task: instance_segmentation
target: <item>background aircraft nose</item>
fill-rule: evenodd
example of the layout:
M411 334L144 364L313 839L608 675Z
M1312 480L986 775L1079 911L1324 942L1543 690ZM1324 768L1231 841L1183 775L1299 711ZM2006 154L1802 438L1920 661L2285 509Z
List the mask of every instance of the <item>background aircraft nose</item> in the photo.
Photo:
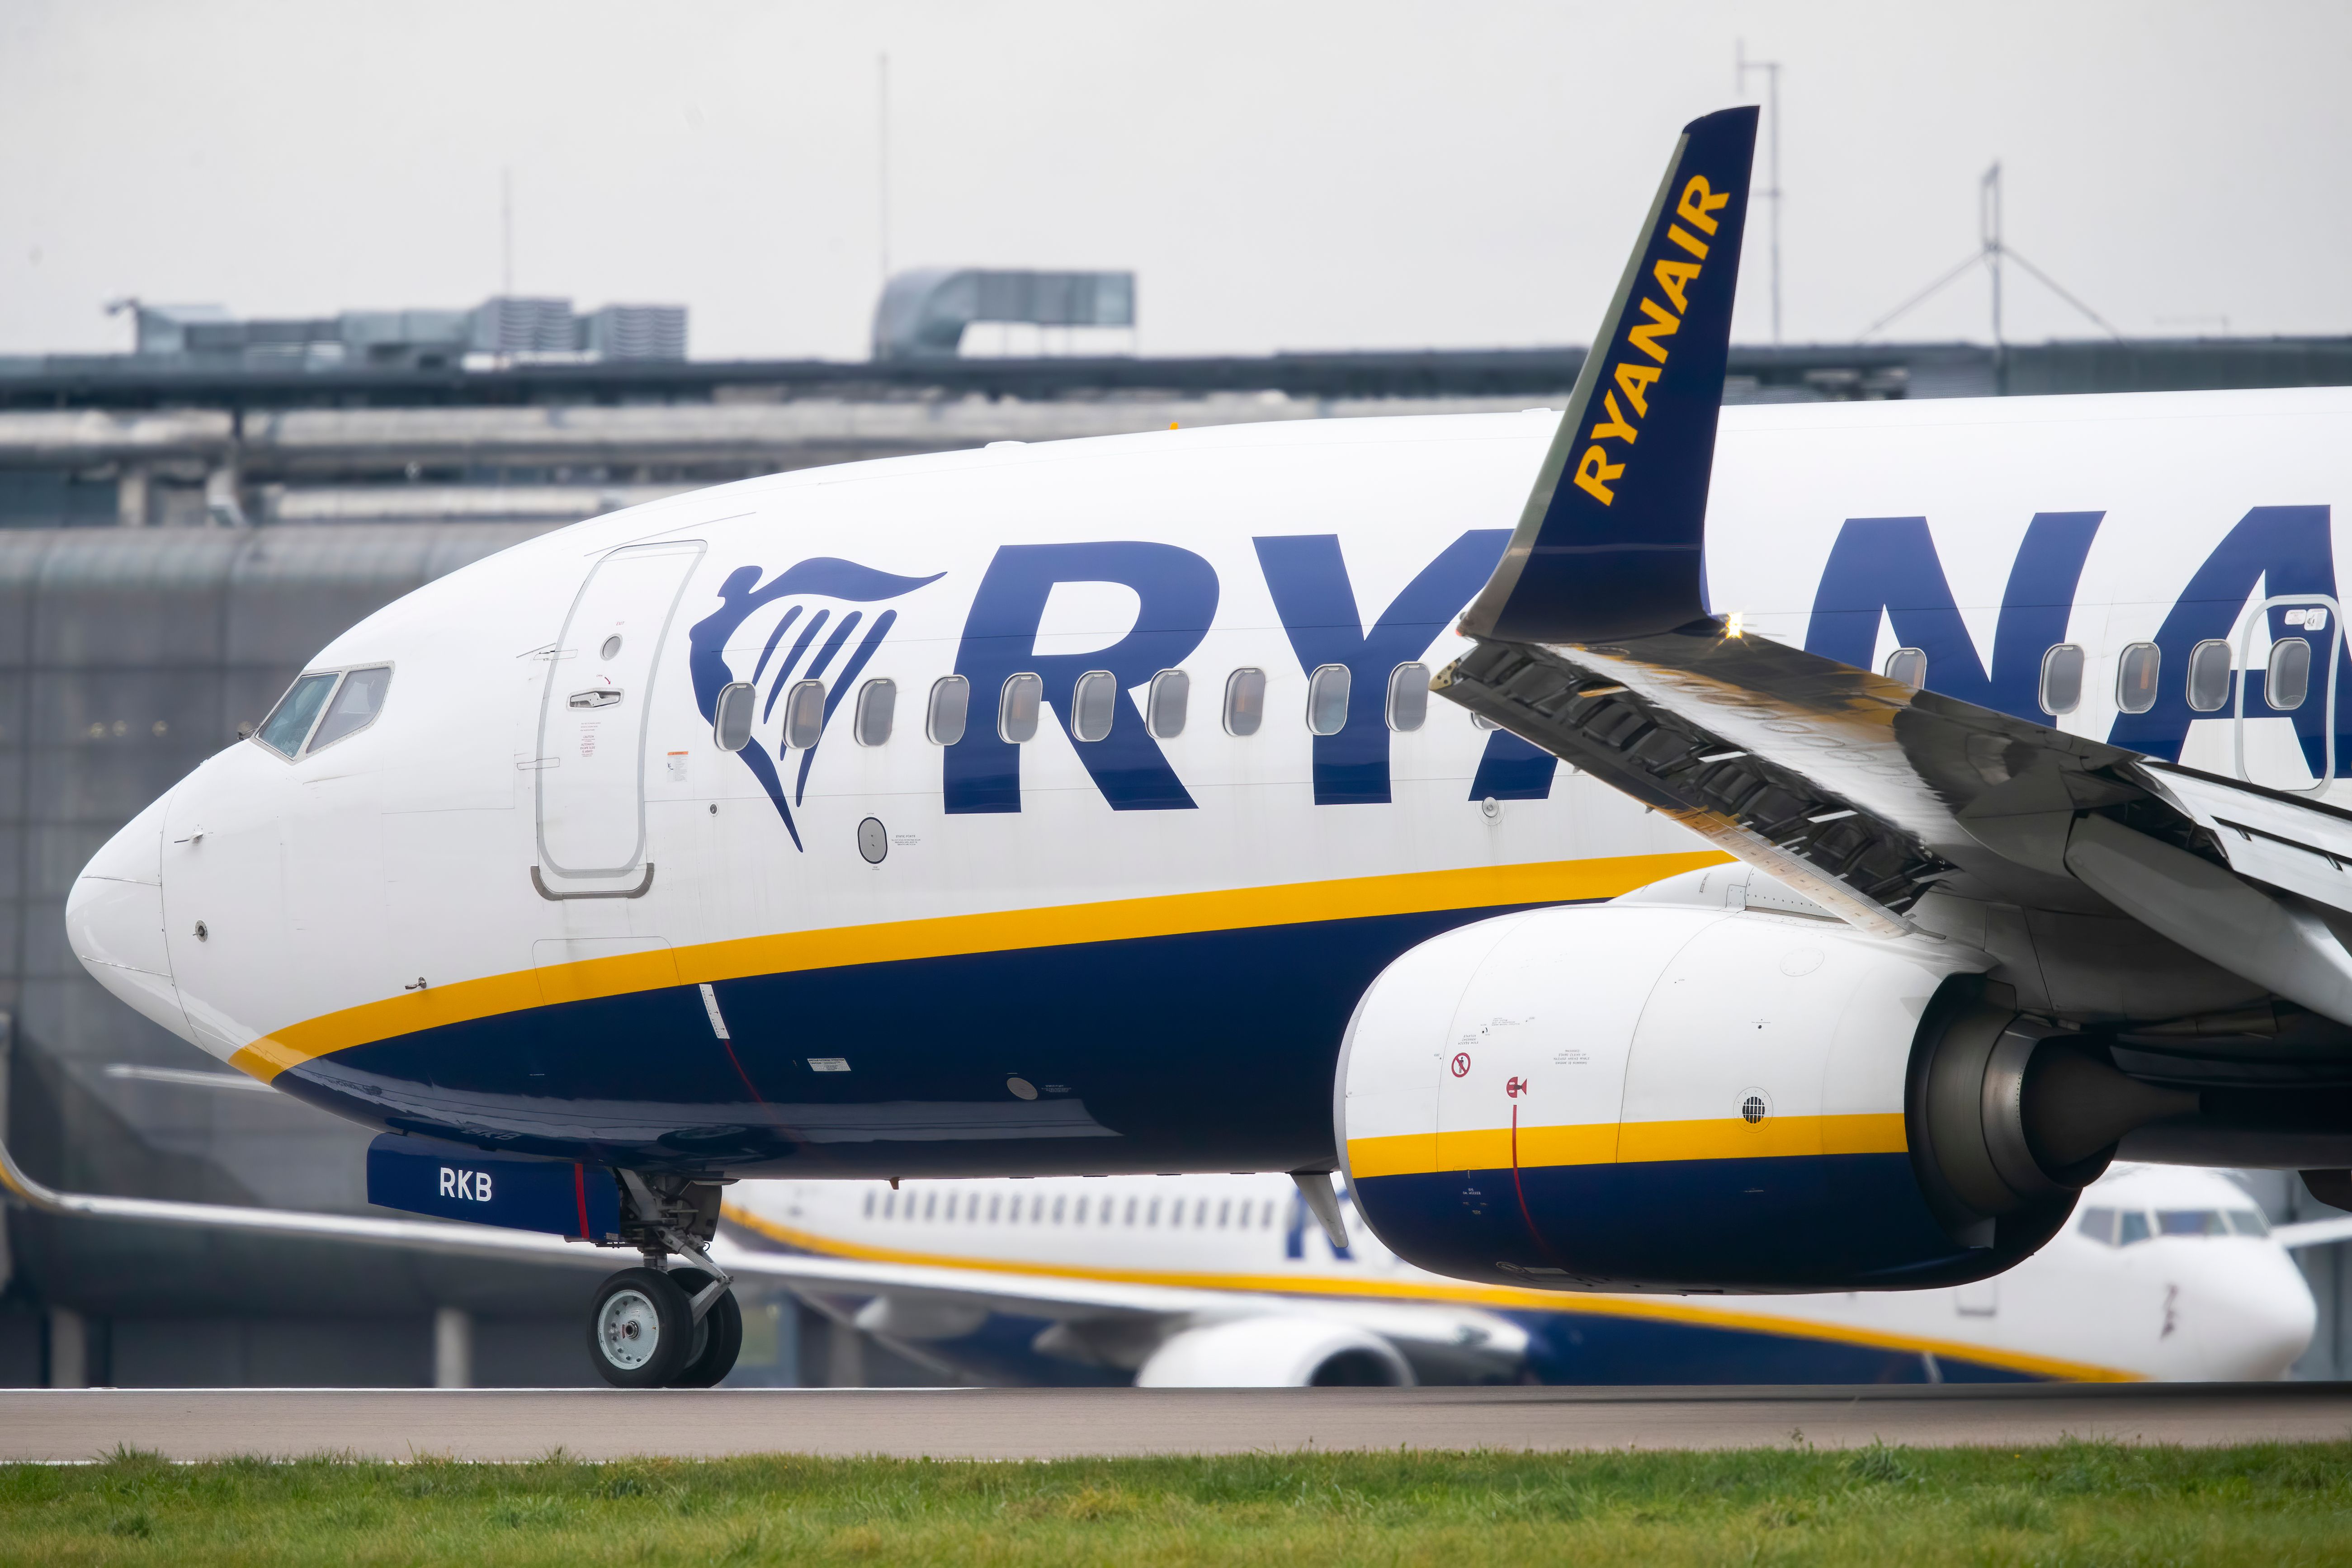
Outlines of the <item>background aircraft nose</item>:
M2273 1243L2244 1238L2204 1245L2227 1249L2227 1259L2192 1281L2184 1281L2182 1307L2199 1320L2191 1326L2210 1363L2204 1375L2221 1380L2265 1380L2282 1377L2308 1347L2316 1326L2316 1306L2307 1283L2285 1249Z
M69 893L64 916L71 949L95 979L110 992L144 1016L184 1038L192 1038L172 973L166 943L161 870L162 834L168 795L153 803L108 841L80 873Z

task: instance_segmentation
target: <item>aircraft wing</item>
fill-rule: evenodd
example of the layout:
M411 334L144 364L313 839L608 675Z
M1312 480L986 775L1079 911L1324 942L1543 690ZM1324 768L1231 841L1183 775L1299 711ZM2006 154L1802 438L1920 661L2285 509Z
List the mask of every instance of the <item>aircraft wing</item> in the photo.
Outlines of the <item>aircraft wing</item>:
M2275 1226L2270 1231L2271 1237L2291 1250L2352 1241L2352 1215L2334 1218Z
M1892 937L1923 930L1914 910L1938 889L1976 907L2131 919L2200 957L2336 1022L2352 1025L2352 959L2328 922L2352 911L2352 813L2172 765L1757 637L1706 605L1701 571L1706 507L1753 142L1752 110L1727 110L1687 126L1509 546L1460 626L1475 645L1432 683L1447 698L1639 799L1867 932ZM1992 949L1985 934L1946 923L1937 933Z
M1412 1361L1437 1359L1486 1373L1515 1372L1528 1347L1526 1331L1494 1313L1446 1305L1290 1297L1273 1292L1213 1289L1064 1277L977 1261L969 1267L839 1258L744 1245L723 1230L707 1252L730 1277L777 1282L826 1307L826 1298L847 1296L891 1304L901 1321L928 1310L994 1312L1076 1325L1117 1325L1129 1343L1151 1343L1188 1327L1262 1316L1307 1316L1344 1322L1390 1340ZM349 1215L60 1192L29 1177L0 1142L0 1189L26 1207L58 1215L268 1235L439 1254L504 1258L609 1273L631 1262L631 1255L539 1233L467 1223ZM920 1363L943 1365L887 1327L891 1313L857 1314L836 1311ZM722 1217L745 1229L752 1228L745 1215L730 1212Z

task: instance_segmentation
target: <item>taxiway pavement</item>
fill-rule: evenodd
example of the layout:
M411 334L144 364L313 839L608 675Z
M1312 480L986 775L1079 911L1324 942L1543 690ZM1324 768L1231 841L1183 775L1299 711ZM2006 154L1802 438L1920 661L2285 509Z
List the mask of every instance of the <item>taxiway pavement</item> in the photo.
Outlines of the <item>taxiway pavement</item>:
M331 1453L395 1460L428 1455L491 1461L537 1459L559 1448L571 1458L703 1457L776 1452L989 1459L1322 1449L1571 1449L1780 1447L2024 1445L2074 1438L2190 1445L2352 1438L2352 1384L2055 1385L2052 1384L1635 1389L1542 1387L1261 1390L996 1389L722 1390L634 1393L606 1390L0 1390L0 1461L89 1459L123 1446L183 1459Z

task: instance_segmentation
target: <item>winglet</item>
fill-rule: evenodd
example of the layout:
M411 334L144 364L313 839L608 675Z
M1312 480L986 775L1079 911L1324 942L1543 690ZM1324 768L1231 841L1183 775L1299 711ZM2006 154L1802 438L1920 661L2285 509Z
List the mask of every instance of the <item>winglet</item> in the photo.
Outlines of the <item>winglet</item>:
M1700 580L1704 522L1759 115L1752 105L1708 114L1686 125L1508 548L1461 624L1467 635L1511 641L1580 643L1666 631L1705 616Z

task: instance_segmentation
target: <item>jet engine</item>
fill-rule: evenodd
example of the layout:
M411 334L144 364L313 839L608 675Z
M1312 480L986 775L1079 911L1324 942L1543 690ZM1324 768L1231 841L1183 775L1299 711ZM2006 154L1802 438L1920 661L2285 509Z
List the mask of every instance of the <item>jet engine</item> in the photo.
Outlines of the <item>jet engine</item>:
M1991 960L1948 940L1864 936L1742 868L1714 868L1608 904L1516 913L1445 932L1399 957L1360 999L1341 1055L1334 1109L1338 1141L1359 1211L1391 1249L1420 1266L1467 1279L1560 1289L1759 1291L1927 1287L1985 1277L2012 1266L2053 1236L2126 1130L2197 1109L2194 1094L2145 1085L2116 1071L2096 1042L2021 1016L1982 975Z
M1137 1372L1137 1387L1234 1387L1363 1385L1406 1386L1416 1382L1411 1366L1396 1348L1381 1337L1349 1324L1313 1318L1271 1315L1202 1325L1181 1331L1161 1343Z

